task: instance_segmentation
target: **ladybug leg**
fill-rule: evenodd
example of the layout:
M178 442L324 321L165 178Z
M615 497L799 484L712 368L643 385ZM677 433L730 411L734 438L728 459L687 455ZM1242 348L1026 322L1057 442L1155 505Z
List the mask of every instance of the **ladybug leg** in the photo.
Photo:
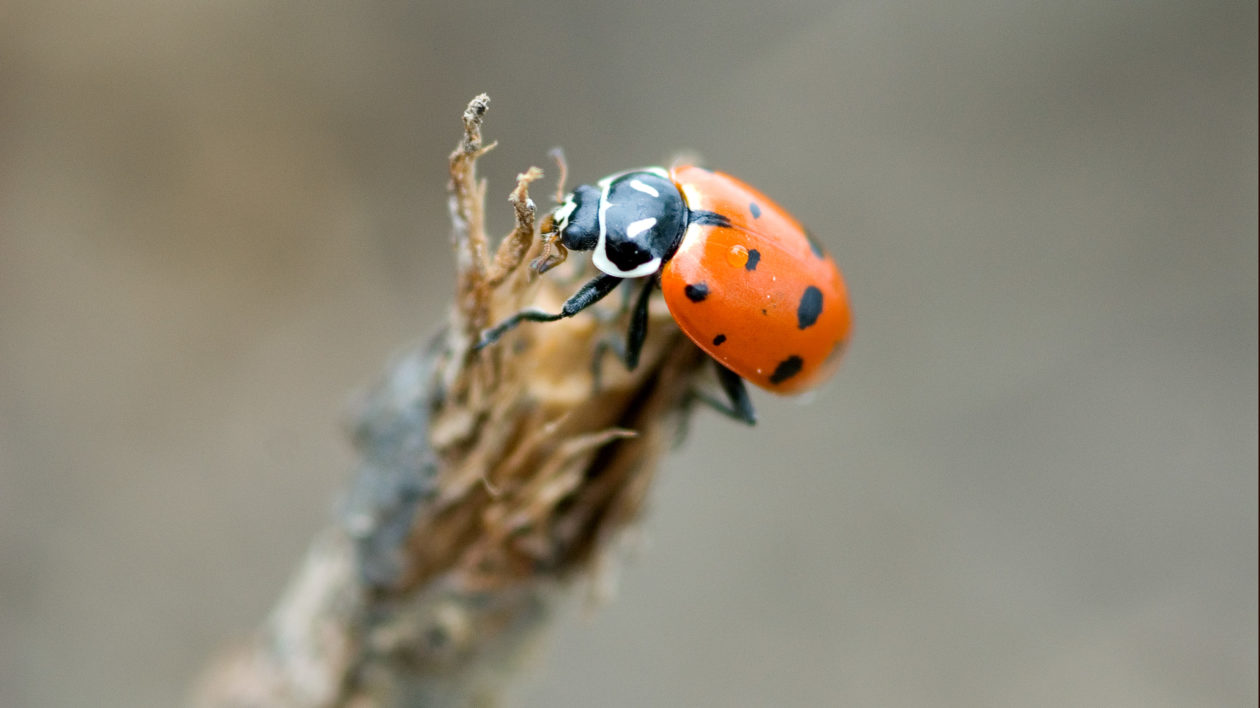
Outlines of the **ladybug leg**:
M474 350L479 350L494 343L504 334L525 321L542 322L549 322L571 317L602 299L620 284L622 279L612 275L602 274L588 282L564 303L560 313L553 314L532 308L520 311L492 328L483 331L480 341L474 346Z
M632 310L627 335L625 348L622 358L628 370L634 371L638 364L647 332L650 297L656 285L656 277L647 277Z
M743 379L733 372L714 360L719 382L727 398L727 402L719 401L702 392L696 392L696 397L723 415L750 425L756 425L756 415L746 388Z
M637 366L646 337L650 297L657 280L653 277L647 279L640 291L632 309L626 341L624 346L616 339L604 339L597 344L594 353L591 370L595 392L602 389L602 362L605 354L610 350L625 364L628 370L633 371Z
M544 218L543 228L551 231L543 230L541 240L543 245L540 255L530 263L530 267L539 274L545 273L565 261L568 254L566 247L560 242L560 234L554 230L554 221L550 215Z

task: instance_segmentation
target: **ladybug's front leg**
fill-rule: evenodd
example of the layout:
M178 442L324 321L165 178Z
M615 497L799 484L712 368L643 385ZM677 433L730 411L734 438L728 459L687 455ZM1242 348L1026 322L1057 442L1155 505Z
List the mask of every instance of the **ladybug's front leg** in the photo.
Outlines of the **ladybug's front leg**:
M542 248L540 255L531 262L531 268L540 275L561 264L567 259L568 251L561 240L561 235L555 221L553 214L547 214L540 225Z
M564 303L560 313L551 314L535 308L523 310L510 317L494 327L483 331L480 341L475 345L474 350L479 350L495 342L504 334L517 326L524 321L549 322L571 317L597 302L611 292L623 280L615 276L602 274L588 282Z

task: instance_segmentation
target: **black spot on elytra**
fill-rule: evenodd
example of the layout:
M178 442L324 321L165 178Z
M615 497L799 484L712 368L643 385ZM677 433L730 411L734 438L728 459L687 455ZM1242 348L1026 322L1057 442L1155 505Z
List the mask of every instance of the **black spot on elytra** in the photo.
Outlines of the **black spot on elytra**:
M783 382L799 373L803 366L803 361L798 355L792 355L779 363L769 379L772 384L778 384Z
M727 338L725 334L718 334L713 340L713 345L716 346L720 345L725 342Z
M825 251L812 233L807 228L804 231L810 246L815 256L821 259L826 257Z
M754 219L758 219L762 213L759 205L752 201L749 205L749 209Z
M804 292L799 302L797 313L799 329L805 329L815 324L822 311L823 303L823 294L817 287L810 285Z
M692 301L697 303L703 301L709 293L709 289L706 283L700 283L698 284L690 284L686 285L684 291L687 298Z
M754 271L758 265L761 255L757 249L750 249L748 252L748 258L744 266L747 271Z

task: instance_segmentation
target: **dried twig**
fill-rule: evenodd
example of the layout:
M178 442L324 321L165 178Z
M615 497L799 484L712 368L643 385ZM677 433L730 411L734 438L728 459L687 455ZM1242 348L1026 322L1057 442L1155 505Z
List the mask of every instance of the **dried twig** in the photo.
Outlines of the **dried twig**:
M492 347L475 353L471 347L485 325L528 304L556 309L574 286L561 283L582 265L573 262L542 279L522 264L539 250L528 186L542 174L535 167L521 175L512 194L517 226L492 259L483 226L484 183L476 179L475 160L493 146L482 147L481 126L489 99L474 98L464 115L465 137L451 157L450 201L458 278L450 325L424 348L399 360L364 405L354 437L362 462L339 524L320 533L269 620L250 643L230 655L209 673L197 695L201 705L379 705L478 706L496 703L523 648L545 620L555 599L610 549L610 542L640 513L657 458L675 437L702 354L677 331L662 306L651 311L651 334L635 372L607 362L597 391L591 374L593 353L602 340L621 333L625 320L614 306L555 323L523 326Z

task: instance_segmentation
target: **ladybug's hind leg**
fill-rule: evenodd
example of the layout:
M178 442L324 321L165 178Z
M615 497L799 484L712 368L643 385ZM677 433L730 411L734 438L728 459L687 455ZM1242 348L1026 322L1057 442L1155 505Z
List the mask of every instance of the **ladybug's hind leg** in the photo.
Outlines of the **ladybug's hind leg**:
M475 345L474 350L479 350L494 343L504 334L525 321L542 322L549 322L571 317L597 302L614 290L623 279L607 274L602 274L589 281L564 303L560 313L549 313L533 308L520 311L492 328L483 331L480 341Z
M735 420L754 426L756 422L756 414L747 391L744 381L741 377L715 360L713 360L719 382L728 401L720 401L703 392L696 391L696 397L720 413Z

